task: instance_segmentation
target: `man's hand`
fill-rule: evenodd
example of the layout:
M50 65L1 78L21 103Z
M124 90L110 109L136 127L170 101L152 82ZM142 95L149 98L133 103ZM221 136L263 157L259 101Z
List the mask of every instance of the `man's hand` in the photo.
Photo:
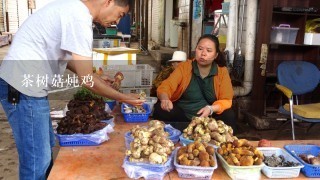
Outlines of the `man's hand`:
M94 74L92 69L93 65L92 57L84 57L73 53L72 55L73 59L68 62L68 69L69 69L74 72L80 77L91 75L94 83L93 87L85 85L83 86L85 87L97 94L102 96L122 102L124 102L135 106L142 105L144 101L129 95L124 94L117 91L113 89L110 85L106 85L105 80L103 80L103 78L109 81L113 79L106 77L101 78L98 74Z
M130 93L131 94L124 94L128 97L125 99L121 100L121 102L122 102L133 105L134 106L140 106L146 101L142 99L139 99L139 95L138 94L134 94Z
M128 93L130 94L125 94L127 95L137 99L140 99L140 95L138 94L132 93Z
M108 86L112 86L110 85L114 82L114 78L110 78L109 76L105 75L101 75L100 78L104 80Z

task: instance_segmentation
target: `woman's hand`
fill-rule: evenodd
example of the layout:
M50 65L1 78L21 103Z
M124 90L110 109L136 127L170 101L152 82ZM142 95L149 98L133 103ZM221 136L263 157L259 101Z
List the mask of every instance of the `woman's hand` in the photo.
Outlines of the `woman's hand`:
M206 106L204 107L197 112L198 115L200 115L200 117L209 117L207 116L211 115L211 108L210 110L209 106Z
M173 103L169 100L161 100L161 107L162 109L167 111L170 112L173 108Z

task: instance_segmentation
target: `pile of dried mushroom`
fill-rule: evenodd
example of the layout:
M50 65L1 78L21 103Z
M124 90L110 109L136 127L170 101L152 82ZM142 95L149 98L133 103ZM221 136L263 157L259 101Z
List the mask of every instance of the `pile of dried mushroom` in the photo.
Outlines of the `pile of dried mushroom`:
M58 134L72 134L79 133L88 134L103 128L108 124L101 122L101 120L107 120L113 117L105 111L105 104L104 100L100 97L94 95L88 90L82 88L74 95L74 99L67 104L68 110L65 117L61 119L58 124L57 131Z

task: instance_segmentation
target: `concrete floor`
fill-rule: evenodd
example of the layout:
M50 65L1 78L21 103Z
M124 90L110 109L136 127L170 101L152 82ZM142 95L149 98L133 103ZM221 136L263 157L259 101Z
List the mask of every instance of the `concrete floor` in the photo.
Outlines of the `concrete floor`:
M18 179L18 157L11 129L8 123L4 113L1 106L0 109L0 180L4 179L7 180L13 180ZM248 124L245 119L238 123L239 130L236 136L240 138L246 138L250 140L259 140L263 138L272 140L277 130L257 130L249 125ZM53 110L62 110L67 102L72 98L74 93L77 89L71 89L51 94L49 96L51 108ZM304 133L305 124L300 124L298 129L296 127L296 133L297 139L319 139L319 135L320 125L313 127L309 133ZM149 64L154 67L158 70L160 66L160 62L155 60L150 54L146 55L142 53L137 56L137 64ZM291 139L291 129L289 125L282 129L284 130L279 135L278 139ZM0 65L4 55L8 49L8 45L0 48ZM58 144L54 149L54 156L56 156L59 150ZM137 47L137 44L136 44L131 47Z

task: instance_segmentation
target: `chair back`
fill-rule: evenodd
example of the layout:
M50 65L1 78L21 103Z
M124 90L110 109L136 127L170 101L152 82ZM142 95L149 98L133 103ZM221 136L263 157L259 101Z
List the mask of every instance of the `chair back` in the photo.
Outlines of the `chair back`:
M318 68L313 64L305 61L285 61L281 63L280 63L278 67L277 68L277 77L280 84L287 87L288 88L293 91L293 95L301 95L306 93L311 92L317 87L320 81L320 72Z

